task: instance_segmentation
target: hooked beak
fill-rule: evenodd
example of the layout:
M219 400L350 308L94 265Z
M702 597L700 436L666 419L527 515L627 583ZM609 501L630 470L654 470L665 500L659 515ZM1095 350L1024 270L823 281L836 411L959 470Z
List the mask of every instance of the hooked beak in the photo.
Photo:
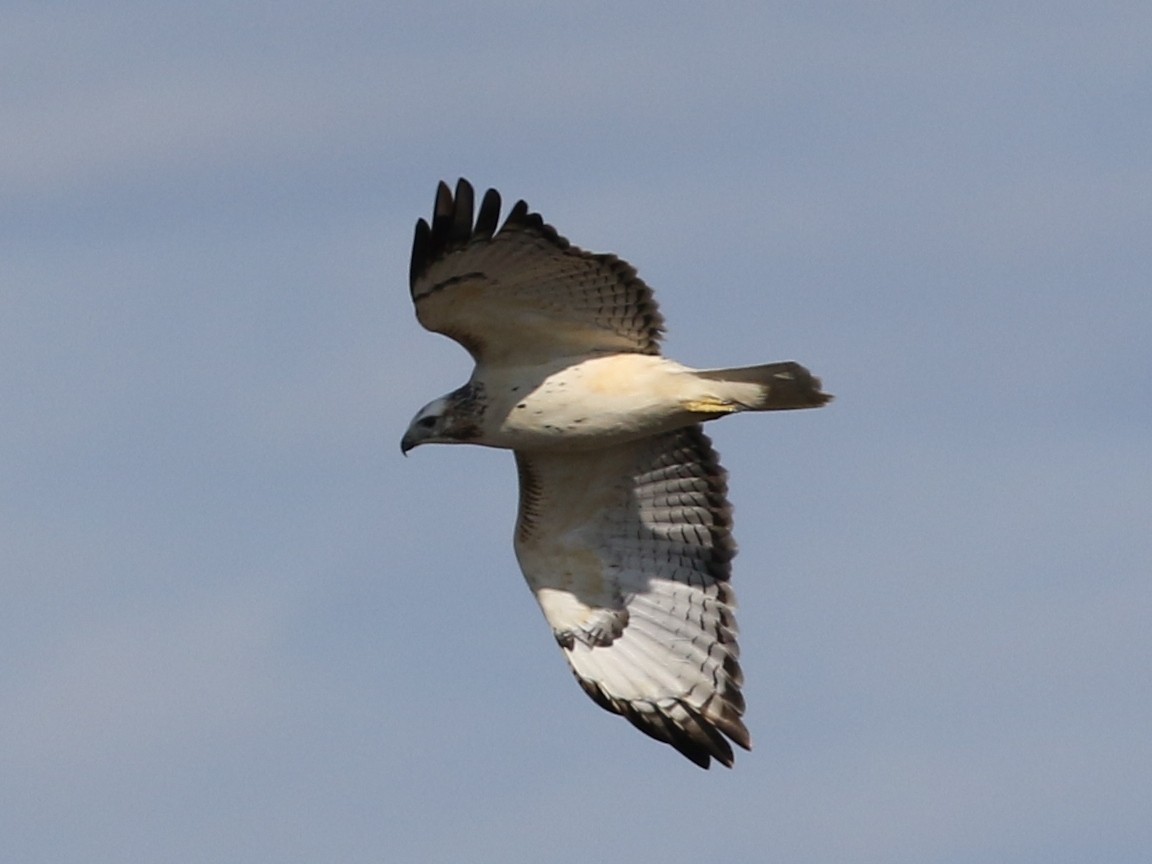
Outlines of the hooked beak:
M409 451L419 445L419 441L414 438L410 433L406 433L403 437L400 444L402 455L406 456Z

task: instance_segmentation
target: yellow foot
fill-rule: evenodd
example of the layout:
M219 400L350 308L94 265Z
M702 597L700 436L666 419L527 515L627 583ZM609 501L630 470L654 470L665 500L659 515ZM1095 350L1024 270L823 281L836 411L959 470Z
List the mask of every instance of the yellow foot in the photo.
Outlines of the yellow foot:
M731 402L718 400L696 400L682 402L682 408L687 411L694 413L711 414L722 414L733 413L741 410L739 406Z

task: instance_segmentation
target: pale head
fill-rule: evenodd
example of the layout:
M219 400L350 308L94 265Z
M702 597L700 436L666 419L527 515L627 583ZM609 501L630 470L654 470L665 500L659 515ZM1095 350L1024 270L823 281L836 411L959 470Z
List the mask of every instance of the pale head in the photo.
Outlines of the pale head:
M403 454L424 443L470 443L479 436L484 407L481 388L474 384L468 384L427 404L414 417L401 441L401 447Z

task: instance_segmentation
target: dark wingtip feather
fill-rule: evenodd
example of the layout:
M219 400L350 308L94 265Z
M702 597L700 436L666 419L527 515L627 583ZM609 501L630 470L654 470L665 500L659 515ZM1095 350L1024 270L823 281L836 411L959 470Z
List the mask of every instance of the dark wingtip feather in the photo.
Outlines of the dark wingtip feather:
M489 238L493 236L497 228L501 206L501 197L496 189L488 189L482 201L473 234L478 238Z
M433 260L440 257L448 250L451 237L451 229L454 219L454 202L451 190L442 180L438 185L431 227L430 241L425 266Z
M625 718L636 728L653 739L671 746L699 767L708 769L712 759L729 768L733 767L735 759L732 748L725 736L745 750L750 750L750 736L740 717L744 701L736 691L737 702L722 701L718 712L712 708L715 700L702 710L695 709L680 701L679 707L688 717L683 724L655 705L645 702L645 711L630 701L613 699L594 682L588 681L575 674L576 679L586 694L602 708Z
M410 286L413 286L426 267L430 253L431 243L431 227L425 219L421 218L417 222L414 234L412 253L410 263Z
M452 220L449 241L450 246L454 247L465 244L472 237L472 226L474 203L474 191L470 183L465 178L459 178L456 188L455 201L452 210Z
M454 204L452 192L446 182L441 181L438 183L436 196L434 204L434 212L433 225L434 227L439 223L446 223L446 221L451 219Z
M541 215L530 210L528 204L523 200L519 200L513 207L505 221L504 228L529 231L537 234L562 249L567 249L571 247L570 242L558 233L554 227L546 223ZM602 256L607 260L610 256Z
M741 717L744 709L744 698L738 690L725 692L718 700L715 698L708 706L707 718L713 727L726 736L734 743L746 750L751 750L751 736ZM717 708L716 704L717 700L720 704Z
M527 202L521 199L516 202L510 211L505 221L505 227L514 226L526 226L530 214Z
M646 729L635 720L631 721L654 737L667 743L695 764L706 770L710 768L711 759L715 758L730 768L733 764L733 756L730 746L713 731L713 737L719 739L718 745L712 737L705 734L704 728L696 724L696 729L681 725L662 713L651 715L638 714L648 728Z

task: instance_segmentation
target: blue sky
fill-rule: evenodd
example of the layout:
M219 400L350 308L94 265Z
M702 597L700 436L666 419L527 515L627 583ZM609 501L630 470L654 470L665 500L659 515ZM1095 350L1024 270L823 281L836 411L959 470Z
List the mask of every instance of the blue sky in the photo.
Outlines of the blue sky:
M1145 2L616 4L287 2L277 3L6 2L0 37L0 718L0 849L11 862L636 861L1145 862L1152 853L1152 341L1152 11ZM436 181L460 176L528 202L580 247L621 254L654 286L669 324L668 354L702 367L799 359L839 398L825 411L728 419L710 430L730 472L741 553L735 563L753 752L707 774L593 705L573 683L513 560L515 473L508 454L473 448L425 448L402 460L397 443L414 410L468 376L465 352L416 325L407 295L407 258L414 219L430 212Z

